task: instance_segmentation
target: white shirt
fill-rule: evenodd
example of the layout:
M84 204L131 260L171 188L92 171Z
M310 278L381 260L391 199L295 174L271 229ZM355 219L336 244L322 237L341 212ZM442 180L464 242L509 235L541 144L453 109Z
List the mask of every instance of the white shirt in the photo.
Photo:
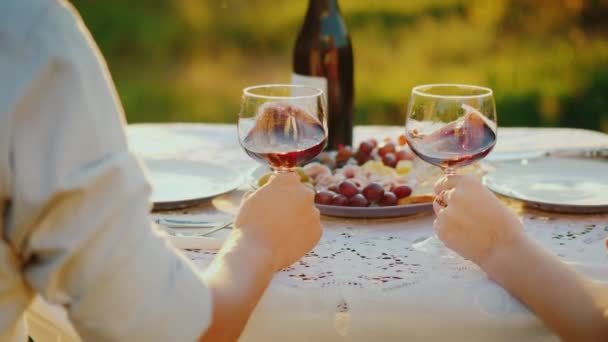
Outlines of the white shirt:
M135 157L129 151L123 129L125 121L114 87L102 58L80 19L70 5L58 0L1 0L0 5L0 213L0 229L2 236L0 243L0 341L14 339L18 321L37 292L48 301L66 307L71 322L85 341L193 341L205 331L211 319L211 298L208 290L190 262L181 256L163 239L150 222L148 201L150 188Z

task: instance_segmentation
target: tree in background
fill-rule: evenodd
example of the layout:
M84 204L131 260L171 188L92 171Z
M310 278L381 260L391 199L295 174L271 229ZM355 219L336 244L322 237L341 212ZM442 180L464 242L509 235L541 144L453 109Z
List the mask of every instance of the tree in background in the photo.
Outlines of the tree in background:
M608 44L608 10L608 0L590 0L432 0L371 2L366 0L350 0L340 2L352 36L355 52L356 120L360 124L404 124L403 112L411 87L420 83L453 82L485 85L495 88L500 125L585 127L608 132ZM235 122L241 88L251 84L289 81L291 70L291 48L305 12L306 1L236 0L151 0L143 3L134 0L74 1L108 61L130 121L184 121Z

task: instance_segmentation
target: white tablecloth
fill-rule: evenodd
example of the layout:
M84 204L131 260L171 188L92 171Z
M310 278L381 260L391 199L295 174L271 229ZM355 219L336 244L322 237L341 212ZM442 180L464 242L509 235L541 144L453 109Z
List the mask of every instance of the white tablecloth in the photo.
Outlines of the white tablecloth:
M324 234L319 245L299 262L276 275L250 321L242 337L242 341L366 341L373 340L390 341L435 340L490 341L552 341L556 339L528 309L490 280L473 264L460 258L452 259L439 258L414 251L410 246L415 240L432 235L432 213L403 218L376 220L323 218ZM235 125L185 124L129 125L129 137L134 150L144 158L202 160L231 166L245 173L257 166L240 148ZM568 262L576 263L578 269L600 281L608 281L608 254L603 240L608 236L608 215L559 215L526 209L516 203L511 203L524 221L527 233L546 248ZM597 146L608 145L608 136L597 132L568 129L519 129L505 128L499 130L499 141L494 153L513 151ZM172 213L180 217L210 218L231 217L236 211L245 184L241 190L215 199L211 203ZM401 127L366 126L355 128L355 139L397 137L402 131ZM187 255L203 269L212 259L215 251L186 251Z

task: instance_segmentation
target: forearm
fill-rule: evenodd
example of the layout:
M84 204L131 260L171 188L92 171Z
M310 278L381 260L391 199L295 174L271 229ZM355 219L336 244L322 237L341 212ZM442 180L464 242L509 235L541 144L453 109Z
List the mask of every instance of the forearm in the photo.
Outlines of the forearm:
M608 303L602 289L577 273L571 268L563 263L530 240L523 236L506 247L498 250L481 266L494 280L523 302L543 320L548 327L554 331L564 340L573 341L608 340Z
M213 298L213 310L212 323L206 333L201 337L201 341L234 341L239 337L251 313L260 299L273 276L274 270L271 256L268 251L258 248L244 238L237 232L229 239L216 258L205 272L204 276L207 286L211 289Z

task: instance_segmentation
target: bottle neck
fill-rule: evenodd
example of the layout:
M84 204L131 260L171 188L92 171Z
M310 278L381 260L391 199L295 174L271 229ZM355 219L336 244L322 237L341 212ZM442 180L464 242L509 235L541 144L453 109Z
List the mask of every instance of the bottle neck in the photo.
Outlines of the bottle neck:
M309 2L307 14L307 18L315 20L320 20L327 17L331 16L338 15L339 9L337 0L309 0Z

